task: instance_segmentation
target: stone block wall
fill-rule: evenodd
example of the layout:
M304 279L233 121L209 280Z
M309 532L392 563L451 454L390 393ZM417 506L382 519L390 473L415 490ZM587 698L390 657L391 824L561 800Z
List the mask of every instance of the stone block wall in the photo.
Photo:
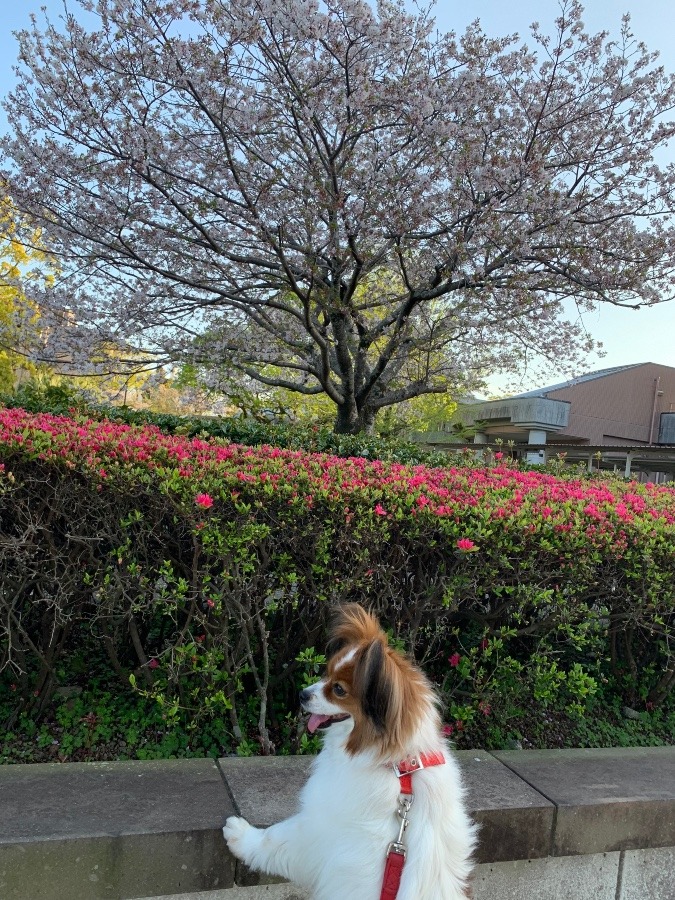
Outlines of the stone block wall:
M291 814L312 760L306 757L279 757L10 766L0 766L0 899L5 900L150 900L304 900L303 893L291 885L270 884L235 861L228 852L220 831L226 816L237 812L262 827ZM475 882L475 900L675 900L675 747L595 750L486 752L465 750L457 754L468 788L470 809L481 827Z

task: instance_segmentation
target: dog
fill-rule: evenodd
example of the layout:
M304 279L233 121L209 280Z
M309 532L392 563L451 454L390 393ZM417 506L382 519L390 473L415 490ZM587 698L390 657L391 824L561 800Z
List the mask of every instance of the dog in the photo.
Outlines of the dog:
M300 794L298 814L266 829L257 829L240 817L228 817L223 832L232 853L253 869L284 877L307 890L314 900L466 900L477 830L465 811L460 774L442 734L437 698L423 672L401 653L391 647L376 618L355 603L340 608L332 626L327 669L323 679L300 692L301 706L310 714L307 730L323 732L323 748L313 763L312 774Z

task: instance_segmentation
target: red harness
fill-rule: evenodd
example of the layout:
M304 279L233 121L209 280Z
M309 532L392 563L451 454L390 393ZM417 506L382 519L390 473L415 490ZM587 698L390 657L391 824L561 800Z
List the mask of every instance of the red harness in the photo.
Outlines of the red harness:
M406 759L392 768L399 779L400 795L397 814L401 820L398 838L388 846L383 882L380 900L393 900L397 897L406 856L406 852L403 837L405 830L409 823L408 814L413 801L412 775L419 770L433 766L445 764L445 758L441 752L430 754L422 754L418 757Z

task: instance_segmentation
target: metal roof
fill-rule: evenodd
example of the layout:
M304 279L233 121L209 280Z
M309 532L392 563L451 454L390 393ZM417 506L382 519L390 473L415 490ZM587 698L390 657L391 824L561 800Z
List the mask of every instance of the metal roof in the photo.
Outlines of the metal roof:
M573 387L578 384L597 379L609 375L628 370L648 364L649 363L636 363L608 368L585 374L560 383L509 396L509 399L514 399L540 397L545 397L551 392L565 388Z

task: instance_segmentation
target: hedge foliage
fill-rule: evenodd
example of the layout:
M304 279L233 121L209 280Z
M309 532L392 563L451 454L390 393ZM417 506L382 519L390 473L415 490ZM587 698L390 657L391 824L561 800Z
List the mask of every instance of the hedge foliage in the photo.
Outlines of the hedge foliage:
M320 668L326 620L332 605L357 599L381 615L396 641L413 652L443 692L448 722L466 722L502 704L561 701L581 716L601 680L611 677L627 703L664 704L675 686L675 487L574 478L518 469L497 458L494 465L435 468L262 446L256 449L221 440L164 433L158 428L0 408L0 668L15 688L17 710L39 715L62 678L62 660L76 648L98 646L119 678L158 700L168 720L217 731L222 749L297 749L296 690Z
M160 413L123 406L102 405L90 394L67 385L43 385L38 382L29 382L13 394L0 394L0 405L10 408L20 408L30 412L63 415L82 414L91 419L108 420L136 426L153 425L168 434L217 438L249 446L271 445L284 449L300 449L308 452L327 453L342 457L358 456L413 465L420 464L439 466L447 464L448 455L443 451L428 451L417 443L399 438L390 439L367 434L353 435L339 435L328 428L282 421L278 422L246 417L232 417L185 415Z

